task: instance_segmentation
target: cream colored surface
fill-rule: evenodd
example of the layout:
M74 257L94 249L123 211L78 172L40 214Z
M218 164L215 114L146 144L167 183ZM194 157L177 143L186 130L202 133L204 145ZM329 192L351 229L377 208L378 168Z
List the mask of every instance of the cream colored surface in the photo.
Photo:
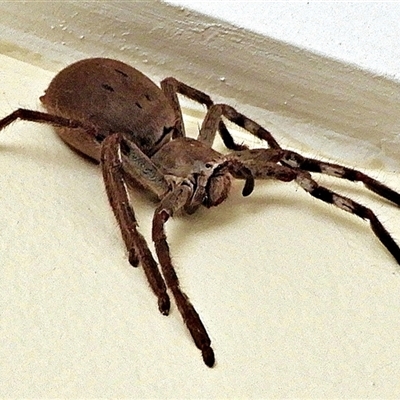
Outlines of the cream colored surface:
M400 393L397 372L400 367L399 308L400 281L396 264L373 236L367 224L311 199L293 184L257 183L255 194L245 199L240 196L241 185L236 185L228 202L215 209L202 210L193 216L176 219L168 223L168 235L175 264L183 286L201 314L212 338L217 358L217 366L211 371L203 365L199 353L192 343L174 306L169 317L161 316L141 269L134 270L128 265L119 233L106 199L99 169L76 155L58 140L50 127L18 122L1 133L0 181L1 193L0 250L2 261L0 288L1 315L0 394L4 397L115 397L148 398L339 396L376 397ZM0 109L4 115L19 107L39 108L38 99L54 73L1 56L2 92ZM398 210L358 187L328 180L330 185L372 206L392 233L399 239ZM140 196L134 196L134 205L141 222L141 230L149 240L153 204ZM371 174L399 189L399 179L380 170ZM192 135L196 133L198 120L191 116L188 126Z
M0 134L0 261L0 396L10 398L66 397L151 398L200 398L343 397L386 398L399 396L400 342L400 286L399 267L369 230L368 224L311 198L294 184L257 182L255 192L245 200L241 195L241 184L236 185L228 202L216 208L169 221L167 232L175 265L183 286L202 317L212 339L218 363L212 371L205 367L174 306L168 318L160 315L141 268L134 270L129 266L117 226L107 202L99 168L72 152L57 138L50 127L18 121ZM231 97L230 103L251 115L273 131L282 143L317 156L331 154L333 161L341 161L340 153L351 166L374 168L368 173L399 190L398 163L396 133L399 89L395 83L300 52L294 49L157 3L124 3L127 8L136 6L136 13L124 11L121 2L105 3L104 8L92 3L52 3L24 3L26 14L17 18L16 4L2 2L2 50L0 74L0 112L3 117L18 107L40 109L39 97L56 71L73 60L87 55L106 55L126 60L156 78L172 74L211 93L214 98ZM400 243L399 210L355 184L321 178L327 185L372 207ZM139 194L132 195L142 232L150 242L151 220L155 205ZM185 109L189 133L195 137L202 113L190 103ZM253 42L238 59L235 40ZM261 144L241 132L234 133L256 147ZM165 18L177 21L165 31ZM270 70L262 86L258 77ZM333 112L331 100L343 107ZM300 86L293 85L306 70ZM82 21L97 21L87 28ZM368 138L356 136L368 132Z

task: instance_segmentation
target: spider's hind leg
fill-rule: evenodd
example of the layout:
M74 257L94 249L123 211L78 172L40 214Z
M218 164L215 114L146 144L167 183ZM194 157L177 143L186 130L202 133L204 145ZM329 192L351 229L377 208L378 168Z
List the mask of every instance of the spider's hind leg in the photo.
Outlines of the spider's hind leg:
M2 130L13 122L17 120L28 121L52 125L52 126L69 128L74 129L78 128L82 128L90 132L94 131L92 127L86 125L79 121L66 118L56 115L44 112L37 111L26 109L20 108L0 120L0 130Z
M379 220L372 210L354 201L349 198L336 193L320 185L312 179L310 174L308 172L297 170L296 182L307 192L314 197L325 202L326 203L331 204L345 211L355 215L365 220L368 220L373 231L376 236L392 255L396 260L399 265L400 263L400 248L393 238Z
M368 189L382 197L400 206L400 194L382 183L360 171L337 164L322 161L305 157L293 151L285 151L281 160L281 164L308 171L320 173L355 182L362 182Z

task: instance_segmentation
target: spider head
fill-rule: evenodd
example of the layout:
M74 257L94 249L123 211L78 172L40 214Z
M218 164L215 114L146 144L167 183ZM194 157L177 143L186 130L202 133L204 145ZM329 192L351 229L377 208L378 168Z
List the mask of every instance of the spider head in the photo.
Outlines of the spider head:
M243 179L246 181L242 194L246 196L252 192L254 184L254 179L250 171L239 158L227 157L216 151L200 141L191 138L181 137L168 142L157 151L151 158L153 162L165 176L169 177L177 184L182 184L190 186L192 193L188 202L184 207L185 211L190 214L194 212L202 205L208 208L221 204L227 197L230 190L233 177Z

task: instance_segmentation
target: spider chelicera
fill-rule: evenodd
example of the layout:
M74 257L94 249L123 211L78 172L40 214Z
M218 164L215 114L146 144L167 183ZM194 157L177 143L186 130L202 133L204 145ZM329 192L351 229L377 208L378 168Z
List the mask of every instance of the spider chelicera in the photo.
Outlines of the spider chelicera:
M254 179L273 179L285 182L294 181L312 196L368 221L375 234L400 265L400 248L371 209L318 184L312 177L310 171L362 183L370 190L400 206L400 194L360 171L340 165L312 159L282 148L268 131L227 104L214 104L208 95L172 78L161 81L161 89L136 69L116 60L101 58L91 58L74 63L57 74L41 99L47 112L18 109L0 121L0 130L17 119L52 124L61 138L70 146L101 165L107 194L128 251L130 264L135 267L142 265L150 286L157 298L160 312L166 316L170 309L169 291L171 292L186 325L207 366L214 366L215 360L210 339L198 314L186 294L182 291L171 260L164 227L169 218L179 211L193 213L201 206L210 207L219 205L227 198L233 179L244 179L243 195L248 197L254 189ZM158 259L158 264L138 228L127 186L139 186L155 194L160 199L153 218L152 235ZM186 138L177 94L186 96L206 106L207 111L197 139ZM250 149L234 142L221 117L231 121L268 144L269 148ZM218 131L230 153L224 155L211 148Z

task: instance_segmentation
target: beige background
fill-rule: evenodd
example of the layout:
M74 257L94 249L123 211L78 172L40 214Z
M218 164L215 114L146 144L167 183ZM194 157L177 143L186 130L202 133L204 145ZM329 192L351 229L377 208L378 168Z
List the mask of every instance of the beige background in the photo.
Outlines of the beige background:
M211 336L217 359L217 366L212 371L206 368L184 327L175 306L168 318L161 316L141 270L134 270L128 265L119 232L108 205L98 168L76 155L62 144L49 127L19 122L1 132L0 183L0 251L2 263L0 281L0 394L4 397L127 397L131 398L316 397L398 397L400 390L398 377L400 352L399 268L372 234L366 223L312 199L293 184L257 183L255 194L246 199L240 197L241 185L236 185L229 200L220 207L170 221L167 231L175 264L183 286L200 313ZM82 56L109 53L114 56L121 50L103 47L72 50L72 43L54 43L43 53L38 39L35 58L32 48L2 43L0 109L3 116L18 107L40 108L38 98L60 66ZM315 156L341 145L345 125L351 133L362 132L363 118L356 127L351 118L335 125L335 113L313 124L313 116L319 114L310 100L309 119L294 104L290 114L281 112L277 99L260 118L272 117L266 124L284 143ZM397 123L376 112L377 127L371 138L356 142L354 136L347 139L360 151L344 153L348 164L372 168L370 174L400 190L399 178L395 172L397 159L388 153L376 151L381 125ZM372 207L395 237L400 238L397 209L356 185L324 178L327 185ZM397 84L355 70L354 74L363 80L352 89L363 92L367 81L371 97L363 106L355 101L346 103L349 95L343 83L343 117L378 107L384 102L395 108L384 91L370 89L376 85L398 91ZM134 196L134 202L143 234L150 240L151 218L155 205L140 196ZM186 104L188 131L195 136L202 115L196 106ZM137 61L132 55L132 62L157 80L163 64ZM216 99L230 92L218 93L218 82L210 72L208 88ZM333 133L316 142L299 134L307 129L315 138L320 131ZM310 74L309 89L325 98L323 90ZM181 62L173 75L196 84L196 72L192 79L185 76ZM315 66L328 69L328 63L315 58L310 61ZM296 56L287 49L284 59L293 58L292 66L296 70ZM259 104L242 106L256 114ZM239 108L243 99L235 97L230 103ZM170 73L175 64L167 62L166 72ZM47 5L46 17L56 11ZM228 90L234 83L227 73ZM248 138L250 145L260 146L254 139ZM119 58L129 59L131 54L126 52ZM257 46L268 46L270 42L261 42ZM110 8L104 14L111 20ZM242 132L237 132L237 137L246 138ZM297 61L304 62L302 53Z

